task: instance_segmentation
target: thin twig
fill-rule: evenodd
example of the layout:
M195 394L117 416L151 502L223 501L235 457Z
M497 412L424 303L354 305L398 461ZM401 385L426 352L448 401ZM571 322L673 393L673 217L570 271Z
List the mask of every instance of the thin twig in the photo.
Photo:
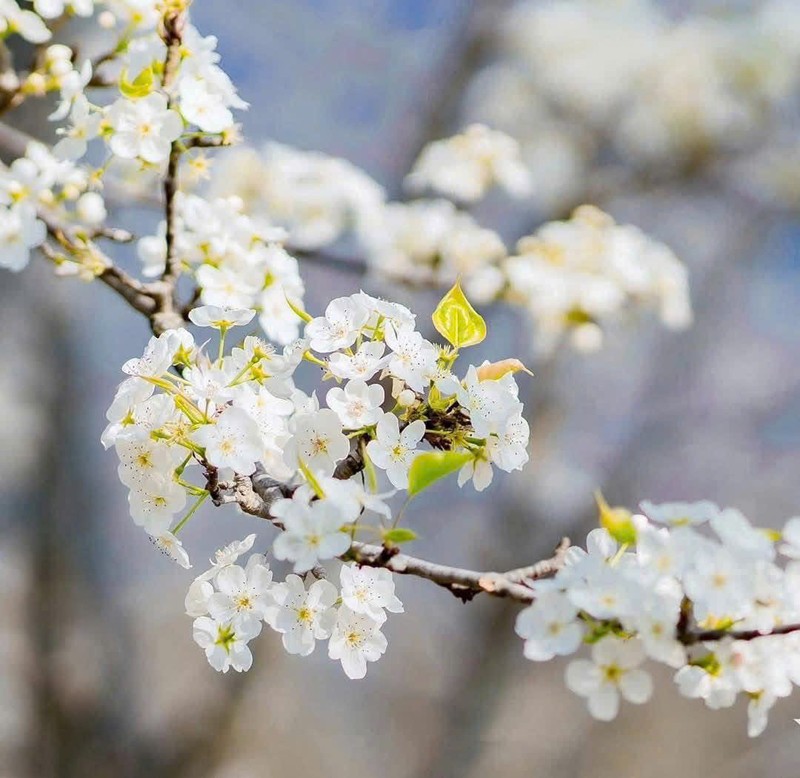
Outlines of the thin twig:
M727 638L735 640L748 641L764 637L784 635L800 631L800 623L792 623L778 626L766 632L755 630L743 630L715 629L695 631L687 631L678 635L678 639L685 645L692 645L703 642L716 642Z

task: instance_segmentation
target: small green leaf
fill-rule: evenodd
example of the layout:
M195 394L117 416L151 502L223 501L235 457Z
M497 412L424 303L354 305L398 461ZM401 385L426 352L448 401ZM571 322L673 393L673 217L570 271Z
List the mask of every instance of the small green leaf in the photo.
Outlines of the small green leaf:
M154 80L152 68L148 67L141 71L133 81L129 81L127 71L123 71L119 80L119 88L121 93L125 98L135 100L148 96L153 91Z
M325 494L316 477L303 461L304 460L298 458L298 463L300 471L318 498L324 498Z
M409 497L413 497L437 481L457 471L474 458L472 454L466 452L444 451L428 452L418 455L412 463L409 472L409 482L408 491Z
M632 519L631 511L621 507L611 508L606 501L599 489L594 495L598 506L600 525L607 530L612 537L620 544L632 544L636 542L637 536L637 531Z
M436 330L456 348L466 347L478 344L485 339L487 331L486 324L484 320L471 305L460 287L460 283L456 282L450 291L442 298L432 315L432 320Z
M362 439L361 450L362 456L364 463L364 468L370 490L373 493L377 492L378 484L376 471L373 463L367 452L366 444Z
M412 530L400 527L387 530L383 533L382 537L385 544L393 545L397 545L415 540L418 536Z
M312 321L312 316L303 309L299 304L295 302L285 293L285 298L288 305L293 312L302 320L306 323Z

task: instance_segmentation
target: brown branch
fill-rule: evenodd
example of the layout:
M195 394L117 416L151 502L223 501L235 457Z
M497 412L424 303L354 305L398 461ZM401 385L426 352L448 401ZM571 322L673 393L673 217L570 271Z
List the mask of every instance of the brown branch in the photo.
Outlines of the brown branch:
M69 252L77 256L83 253L91 253L104 265L104 269L95 277L118 294L135 310L151 319L156 309L155 299L149 286L141 282L118 267L92 241L92 236L109 237L126 242L132 238L128 232L107 229L81 234L77 231L59 223L50 215L40 211L38 216L45 224L49 235L55 239L57 243ZM44 253L53 259L52 252L45 250Z
M571 544L569 537L564 537L555 549L554 554L550 559L542 560L530 566L514 569L505 573L505 577L510 580L516 582L523 582L527 580L536 580L554 575L563 565L566 553Z
M522 603L531 603L535 598L535 592L530 588L512 579L508 573L482 572L438 564L401 553L394 553L386 547L354 542L345 557L361 565L384 568L398 574L411 575L425 579L445 588L464 601L471 600L475 595L483 593L502 598L509 598ZM553 576L563 563L563 552L557 551L553 558L538 563L544 572L537 577L541 578Z
M229 140L222 136L214 136L212 137L200 135L189 138L184 141L183 146L185 150L196 148L220 148L232 145Z
M166 258L165 271L161 279L174 287L180 272L180 265L175 256L176 212L175 198L178 186L178 170L183 147L180 140L174 140L171 145L166 174L163 185L166 228ZM162 84L163 89L168 95L181 63L181 48L186 17L184 12L174 12L166 15L163 19L160 32L162 38L167 47ZM168 106L173 108L174 98L168 96Z
M679 632L678 639L685 645L692 645L703 642L714 642L729 638L736 640L749 641L764 637L784 635L800 631L800 623L792 623L778 626L767 632L763 632L756 630L743 630L713 629L707 630Z

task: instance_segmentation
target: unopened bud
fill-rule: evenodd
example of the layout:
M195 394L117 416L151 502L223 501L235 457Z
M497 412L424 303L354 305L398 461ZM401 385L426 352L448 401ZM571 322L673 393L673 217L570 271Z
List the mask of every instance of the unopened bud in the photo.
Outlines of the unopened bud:
M412 389L405 389L400 392L396 399L398 404L402 407L406 408L415 404L417 399L416 395Z
M519 360L514 358L511 358L492 363L486 362L477 369L477 376L480 381L489 380L497 380L509 373L513 374L521 371L533 376L533 373Z

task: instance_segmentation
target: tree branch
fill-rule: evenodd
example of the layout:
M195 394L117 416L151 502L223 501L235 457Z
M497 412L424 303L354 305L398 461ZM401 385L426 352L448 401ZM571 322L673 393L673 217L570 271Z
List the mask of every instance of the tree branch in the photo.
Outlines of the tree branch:
M175 286L180 270L179 263L176 259L174 248L176 228L176 208L175 199L178 184L177 180L179 164L183 146L179 140L174 140L171 145L167 169L163 185L166 228L166 263L162 280ZM161 34L167 49L162 84L163 90L168 93L180 67L183 30L185 23L185 13L179 12L166 15L163 20ZM172 109L174 101L169 95L167 104Z
M404 554L382 546L354 542L344 558L365 566L384 568L398 574L411 575L429 580L447 589L460 599L466 602L478 594L485 593L495 597L508 598L524 603L531 603L535 598L535 591L515 579L516 571L505 573L476 571L438 564ZM564 550L570 544L566 538L561 541L553 557L523 570L535 571L533 575L526 576L526 580L552 577L563 564Z
M678 639L685 645L692 645L703 642L713 642L728 638L743 641L748 641L763 637L784 635L800 631L800 623L793 623L779 626L765 633L757 630L747 630L713 629L707 630L679 632Z

